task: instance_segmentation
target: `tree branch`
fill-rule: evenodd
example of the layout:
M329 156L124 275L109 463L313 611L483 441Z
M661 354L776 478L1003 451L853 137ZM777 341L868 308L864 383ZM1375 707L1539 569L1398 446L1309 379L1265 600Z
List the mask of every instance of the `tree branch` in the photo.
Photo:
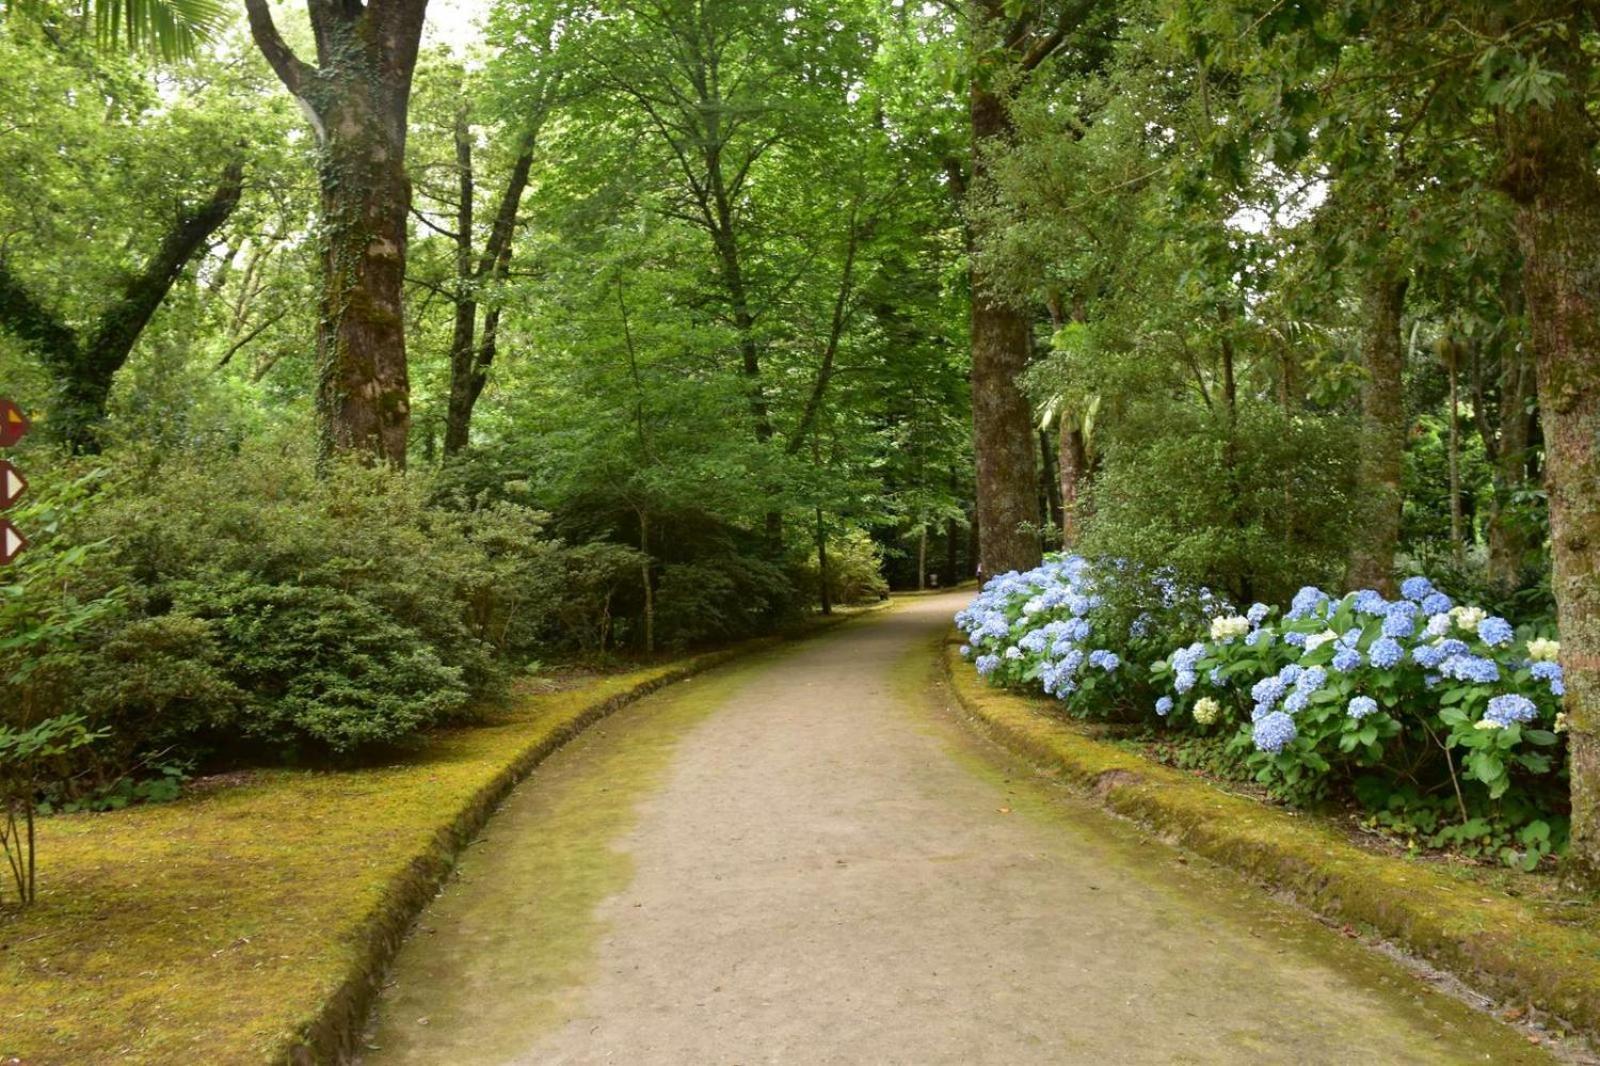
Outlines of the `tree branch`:
M298 98L304 100L303 90L306 81L314 75L314 68L298 58L282 37L273 20L266 0L244 0L252 37L269 64L288 90Z

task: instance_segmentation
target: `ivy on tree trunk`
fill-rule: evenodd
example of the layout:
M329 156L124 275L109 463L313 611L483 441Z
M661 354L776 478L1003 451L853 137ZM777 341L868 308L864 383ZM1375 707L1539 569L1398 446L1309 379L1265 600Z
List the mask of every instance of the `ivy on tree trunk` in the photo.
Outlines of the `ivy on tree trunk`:
M317 343L319 437L322 456L350 450L403 467L411 414L402 307L411 188L404 161L409 100L427 0L372 0L368 3L311 1L307 4L318 53L315 67L297 57L278 33L265 0L245 0L253 39L283 84L297 99L316 133L319 149L321 284Z

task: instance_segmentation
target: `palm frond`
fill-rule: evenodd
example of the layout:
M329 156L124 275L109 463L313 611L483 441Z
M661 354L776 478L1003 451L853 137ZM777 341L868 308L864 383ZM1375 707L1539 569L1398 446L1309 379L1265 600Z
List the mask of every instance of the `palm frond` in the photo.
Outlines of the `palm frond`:
M216 36L224 24L227 11L219 0L92 0L97 37L102 47L116 47L124 43L131 49L153 51L168 61L192 57L200 45Z
M127 47L133 50L154 52L167 62L194 57L201 44L216 37L226 23L228 12L222 0L86 0L88 16L95 26L97 42L103 48ZM14 15L42 22L61 15L61 5L55 0L0 0L0 14Z

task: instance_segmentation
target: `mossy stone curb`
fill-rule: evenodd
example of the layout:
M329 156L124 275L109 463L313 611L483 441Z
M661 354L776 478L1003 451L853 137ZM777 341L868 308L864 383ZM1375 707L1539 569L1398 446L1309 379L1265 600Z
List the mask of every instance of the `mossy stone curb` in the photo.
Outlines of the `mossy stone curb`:
M1043 709L1041 701L991 688L958 656L959 637L953 637L944 647L945 670L957 700L980 731L1114 811L1140 823L1164 839L1242 873L1273 890L1284 892L1326 919L1363 926L1466 980L1469 984L1508 1003L1546 1010L1593 1038L1600 1036L1600 936L1550 921L1519 900L1476 885L1461 883L1425 865L1363 851L1330 826L1221 791L1201 780L1127 750L1095 740Z
M541 762L593 723L654 691L755 652L810 636L878 608L821 618L790 634L757 639L664 666L620 691L609 691L585 702L582 689L575 690L572 708L552 717L455 811L441 811L439 825L430 843L385 890L378 905L362 921L354 940L362 946L353 964L287 1048L269 1058L297 1065L346 1062L353 1056L381 986L383 976L415 920L448 877L460 852L478 835L508 793ZM606 689L603 679L593 687Z

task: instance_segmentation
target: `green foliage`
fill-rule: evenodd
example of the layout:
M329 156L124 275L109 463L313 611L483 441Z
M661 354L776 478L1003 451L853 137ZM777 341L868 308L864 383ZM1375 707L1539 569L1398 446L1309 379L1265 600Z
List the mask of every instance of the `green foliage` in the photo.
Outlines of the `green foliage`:
M1237 600L1284 598L1301 584L1324 581L1340 571L1344 562L1352 465L1349 426L1343 420L1306 414L1290 415L1268 405L1245 405L1235 429L1207 412L1168 405L1151 405L1130 413L1105 448L1104 465L1093 486L1081 546L1088 554L1125 560L1151 570L1169 566L1188 583L1208 586Z
M864 604L882 599L889 591L883 572L882 549L863 530L850 530L843 536L830 539L827 545L827 585L829 602L833 604ZM817 554L814 549L799 567L798 584L801 594L810 602L819 602L822 581Z

